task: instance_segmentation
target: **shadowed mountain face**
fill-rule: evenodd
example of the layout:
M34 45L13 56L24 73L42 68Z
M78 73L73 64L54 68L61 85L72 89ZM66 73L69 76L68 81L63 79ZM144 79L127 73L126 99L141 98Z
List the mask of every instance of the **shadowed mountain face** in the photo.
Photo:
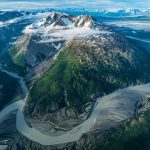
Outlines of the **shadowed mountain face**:
M17 80L11 77L5 73L0 71L0 110L1 110L12 101L13 97L14 99L17 94L18 91L19 93L19 85Z

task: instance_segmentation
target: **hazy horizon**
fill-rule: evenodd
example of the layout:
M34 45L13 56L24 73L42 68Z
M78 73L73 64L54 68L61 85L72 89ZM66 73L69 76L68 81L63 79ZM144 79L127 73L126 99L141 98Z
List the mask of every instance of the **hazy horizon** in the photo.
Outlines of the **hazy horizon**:
M133 1L127 0L122 1L120 0L100 0L102 1L96 0L60 0L42 0L44 1L38 0L2 0L0 3L0 10L9 10L26 9L35 9L52 8L89 8L90 5L90 8L95 9L93 8L99 9L121 8L144 8L142 9L150 8L150 4L149 0L142 1L140 0L131 0Z

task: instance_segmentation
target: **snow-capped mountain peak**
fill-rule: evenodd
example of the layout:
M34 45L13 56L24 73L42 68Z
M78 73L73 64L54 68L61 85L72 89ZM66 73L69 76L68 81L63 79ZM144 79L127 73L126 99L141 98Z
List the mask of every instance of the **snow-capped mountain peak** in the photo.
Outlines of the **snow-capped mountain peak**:
M66 14L62 13L51 12L49 16L41 20L42 23L43 21L43 25L46 26L53 25L53 27L58 26L67 26L71 24L72 24L72 20L70 16Z
M50 14L50 15L45 18L42 19L38 24L39 26L43 26L47 27L49 26L56 27L60 26L58 27L77 27L75 28L82 27L90 27L90 25L91 25L93 21L92 17L87 15L73 16L63 13L59 13L53 12L51 13Z
M75 19L75 24L74 22L75 27L91 27L91 26L93 22L93 20L91 16L85 15L81 15L76 18Z
M25 34L36 34L40 35L41 39L43 39L39 42L46 42L59 41L66 40L64 41L71 39L75 37L85 37L90 35L94 35L108 33L108 31L104 31L104 30L100 24L98 22L94 21L92 17L87 15L73 16L67 14L61 13L51 12L49 15L41 20L34 23L26 27L23 32Z

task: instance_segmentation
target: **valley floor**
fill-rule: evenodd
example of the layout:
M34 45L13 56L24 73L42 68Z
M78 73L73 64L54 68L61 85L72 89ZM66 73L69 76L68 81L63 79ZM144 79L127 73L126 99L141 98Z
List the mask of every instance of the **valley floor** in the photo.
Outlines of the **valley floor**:
M142 98L150 95L150 84L144 84L146 85L141 85L127 88L118 90L111 94L98 99L95 107L90 117L85 121L81 124L77 126L70 131L67 132L62 135L58 136L51 136L45 135L33 128L30 128L26 122L24 117L23 110L27 96L27 90L25 99L16 102L3 109L0 113L0 121L2 122L5 117L8 117L8 114L15 110L18 110L16 116L16 126L18 131L23 135L29 139L35 142L39 143L43 145L51 145L68 143L73 142L79 140L79 139L83 134L96 129L103 130L105 130L113 127L120 123L122 121L129 119L129 118L134 116L137 103L141 100L142 100ZM21 82L21 86L25 89L24 84L25 83ZM8 71L9 75L13 75L15 74L11 74Z

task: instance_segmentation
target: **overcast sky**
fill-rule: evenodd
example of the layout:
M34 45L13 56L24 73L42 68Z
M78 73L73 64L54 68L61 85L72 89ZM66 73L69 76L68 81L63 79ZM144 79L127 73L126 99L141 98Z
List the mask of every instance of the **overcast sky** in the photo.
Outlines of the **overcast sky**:
M97 8L101 9L110 8L150 8L150 0L0 0L0 9L27 9L44 8Z

